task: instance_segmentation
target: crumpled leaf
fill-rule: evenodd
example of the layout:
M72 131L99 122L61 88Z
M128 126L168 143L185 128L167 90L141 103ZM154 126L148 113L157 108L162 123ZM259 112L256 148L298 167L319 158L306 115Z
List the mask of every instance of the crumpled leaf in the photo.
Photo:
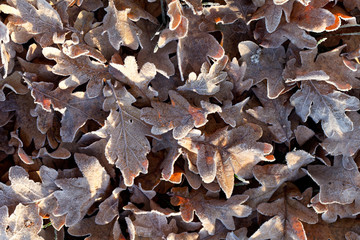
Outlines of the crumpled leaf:
M267 80L267 94L268 98L272 99L277 98L280 94L285 88L284 80L283 79L282 74L284 66L283 66L285 55L285 49L281 46L275 49L261 48L258 45L251 41L244 41L240 42L238 46L241 57L241 61L246 62L246 69L244 79L253 79L254 86L265 79Z
M141 108L141 119L147 123L153 125L151 132L156 135L160 135L169 131L173 129L173 138L178 139L184 138L194 127L200 127L206 124L208 114L221 111L221 109L219 106L202 101L202 108L194 107L187 102L187 100L178 93L174 91L170 90L169 94L171 101L171 105L165 103L152 101L152 108Z
M256 142L262 136L262 130L258 125L252 124L247 124L228 131L226 127L218 130L210 135L202 135L198 132L194 131L186 137L177 141L180 145L195 154L195 159L197 168L202 179L206 183L211 183L216 178L220 186L225 193L227 198L230 198L234 187L234 174L242 178L248 178L252 177L252 169L259 161L274 161L273 155L266 157L273 149L269 143Z
M189 222L194 219L194 211L202 223L204 228L209 234L214 235L215 231L215 223L216 219L220 220L224 224L227 229L231 230L235 230L235 226L233 220L233 216L241 218L242 217L246 217L251 214L251 208L245 205L241 205L249 198L245 195L237 195L233 196L225 201L224 200L210 199L203 199L204 192L200 190L189 193L187 187L178 187L171 190L174 195L171 199L171 204L175 206L180 206L181 215L184 221Z
M59 89L67 89L72 87L76 87L87 82L87 89L86 93L88 98L94 98L98 96L101 92L104 80L112 79L108 71L104 64L91 61L89 57L85 56L81 56L77 58L73 59L65 55L63 52L56 48L51 47L43 48L43 53L46 58L51 59L56 61L58 63L52 68L52 72L57 75L66 76L70 75L69 77L59 83Z
M79 222L85 215L87 211L96 200L103 195L110 182L110 178L104 169L95 157L90 157L84 154L76 153L74 156L77 164L84 177L76 178L70 178L58 179L55 181L56 185L62 189L53 193L58 202L58 206L54 212L54 216L60 216L66 214L66 219L65 226L72 226Z

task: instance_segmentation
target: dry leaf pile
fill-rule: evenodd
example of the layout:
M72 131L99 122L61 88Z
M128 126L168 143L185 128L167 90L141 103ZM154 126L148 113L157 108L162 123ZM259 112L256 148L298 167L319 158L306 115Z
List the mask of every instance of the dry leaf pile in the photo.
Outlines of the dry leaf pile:
M222 239L232 240L289 239L360 239L360 153L360 69L360 27L356 24L360 17L360 1L352 0L174 0L7 0L1 2L0 43L1 68L0 91L0 239L85 239L165 239L169 240Z

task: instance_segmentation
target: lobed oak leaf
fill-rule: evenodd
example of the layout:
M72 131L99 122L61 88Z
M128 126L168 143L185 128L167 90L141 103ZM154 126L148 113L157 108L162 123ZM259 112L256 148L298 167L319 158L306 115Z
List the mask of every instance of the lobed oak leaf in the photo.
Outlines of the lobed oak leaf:
M178 231L178 227L176 225L176 221L177 220L173 219L168 222L167 217L161 213L154 211L149 212L134 212L135 220L131 220L128 216L125 219L128 226L128 230L130 235L130 239L139 239L143 238L145 239L149 238L157 240L162 240L170 234Z
M148 12L143 9L142 6L141 7L143 1L139 0L131 1L133 0L121 0L123 1L118 1L114 3L116 7L116 9L121 10L130 9L130 11L128 14L128 18L136 22L140 20L141 19L145 19L150 21L155 24L159 24L158 23L157 19Z
M259 240L268 239L272 240L281 239L287 239L285 238L284 237L284 231L285 219L284 219L279 216L275 216L267 221L261 225L259 229L248 239L251 240ZM293 237L294 238L287 238L290 239L297 239Z
M284 12L285 18L288 23L290 22L290 16L294 2L294 0L287 1L286 3L280 5L276 4L273 0L265 0L265 4L263 5L254 12L249 22L260 19L265 18L265 24L267 32L271 33L274 32L280 23L282 15L282 12Z
M103 20L103 30L102 34L107 33L110 42L113 47L117 50L119 50L121 45L123 45L135 50L139 47L139 42L138 38L139 30L135 24L129 19L128 15L132 9L128 8L118 11L113 0L110 0L107 8L105 8L106 14Z
M28 91L28 93L24 95L19 95L11 93L7 96L7 100L0 103L0 109L5 112L16 111L15 115L16 117L15 125L15 129L20 128L19 136L25 147L29 146L33 140L36 149L40 149L45 144L46 135L43 135L37 128L36 122L34 117L32 117L30 113L30 109L34 109L35 105L31 96Z
M221 108L217 105L208 103L203 101L201 102L202 108L194 107L188 103L188 101L178 93L170 89L169 94L171 101L171 105L165 103L152 101L152 108L148 108L146 107L141 109L141 119L147 123L153 125L151 132L156 135L160 135L169 131L173 129L173 138L178 139L184 138L194 127L199 127L203 126L208 122L207 118L208 114L209 114L221 111Z
M293 9L290 20L293 23L297 24L298 27L305 30L315 32L322 32L326 30L326 28L334 24L335 22L335 17L328 9L322 8L332 0L318 0L316 1L310 1L308 5L304 6L304 5L298 2L294 2Z
M289 23L281 22L276 30L272 33L265 33L265 26L259 22L258 21L254 34L254 38L261 41L260 46L267 48L277 48L281 46L285 41L289 40L296 46L301 49L307 48L312 49L317 47L317 42L315 38L306 33L306 31L300 28L294 23Z
M59 89L67 89L72 87L76 87L87 82L88 82L87 87L86 93L88 98L94 98L98 96L101 92L104 80L112 79L108 71L104 64L91 61L89 57L85 56L81 56L77 58L73 59L64 54L61 50L51 47L47 47L42 50L44 56L49 59L55 60L58 63L52 67L52 72L57 75L66 76L70 75L69 77L63 80L59 84Z
M0 208L0 217L1 221L0 226L1 239L13 239L36 240L45 240L38 235L42 227L42 219L39 215L39 211L38 207L34 204L24 205L20 203L16 207L14 212L9 216L8 213L8 209L5 205Z
M0 78L0 101L5 101L6 99L6 97L3 91L5 87L10 89L17 94L23 95L27 93L29 91L28 90L21 82L22 77L20 72L14 72L14 73L4 79L2 78Z
M104 194L105 191L109 184L110 178L104 169L95 157L90 157L84 154L76 153L74 157L77 164L84 177L76 178L70 178L58 179L55 181L56 185L62 189L54 192L54 195L58 202L58 206L53 212L55 216L60 216L66 214L66 219L65 226L72 226L79 222L85 215L88 210L95 201Z
M242 178L248 178L252 177L252 169L259 161L273 161L273 156L265 157L273 150L272 145L256 141L262 136L262 130L258 125L252 124L247 124L228 131L226 127L218 130L210 135L201 135L195 132L191 135L179 140L178 143L191 152L195 153L196 165L202 180L206 183L210 183L216 178L220 186L225 193L227 198L230 198L234 187L234 174Z
M155 90L148 86L150 82L155 77L156 73L156 66L152 63L148 62L142 65L140 72L138 69L138 65L134 56L127 56L124 61L124 65L112 62L109 64L114 68L110 70L116 75L114 76L122 82L131 86L130 93L137 99L142 99L147 102L154 99L158 94Z
M251 41L244 41L239 43L238 47L241 57L241 61L246 62L246 69L244 79L253 79L254 86L265 79L267 80L267 94L268 98L273 99L278 97L285 88L284 81L282 75L283 70L285 61L285 49L281 46L275 49L261 48L255 43Z
M337 156L334 160L333 166L309 165L306 172L320 187L320 193L319 197L320 203L325 204L337 203L342 204L352 204L355 200L355 213L360 213L359 202L359 184L360 174L357 168L353 168L349 170L344 168L341 163L341 157Z
M225 0L226 5L214 6L213 6L209 8L205 8L205 11L206 19L218 23L227 24L231 24L235 22L236 20L241 19L242 21L246 21L249 16L249 15L253 14L256 9L255 5L250 1L244 0L238 0L240 1L232 0Z
M257 207L257 211L267 216L278 216L281 218L276 220L277 224L276 227L280 225L279 221L281 221L281 228L279 229L285 239L306 239L306 237L302 222L305 222L310 224L314 224L318 222L318 218L317 214L310 209L305 206L309 202L312 193L312 189L308 188L302 195L299 191L294 185L287 183L281 190L276 200L270 203L262 203Z
M251 214L251 208L245 205L241 205L249 198L245 195L237 195L233 196L226 200L208 199L203 198L204 191L200 190L190 192L189 194L187 187L174 187L171 191L175 195L171 197L171 204L175 206L180 206L181 215L184 221L190 222L194 219L194 211L202 223L204 228L210 235L214 235L215 231L215 225L216 219L220 220L228 230L235 230L235 227L233 217L237 217L242 218L246 217Z
M68 229L68 233L73 236L88 236L84 239L87 240L108 239L109 240L125 240L125 237L122 235L118 221L118 217L111 222L105 225L100 225L96 224L94 215L93 217L87 218L82 219L82 220Z
M151 136L150 127L141 120L140 115L140 110L132 105L136 100L125 88L119 85L112 86L111 82L109 84L111 89L110 93L106 93L108 97L104 103L107 109L111 109L110 113L103 127L94 133L102 138L107 138L107 143L105 149L105 155L109 162L116 165L120 170L124 178L125 186L132 186L135 178L140 172L147 173L148 163L146 156L150 151L150 145L145 135Z
M266 91L264 85L258 84L258 87L252 89L258 99L259 99L263 106L259 106L255 108L246 110L246 112L262 122L266 123L270 131L274 137L273 141L281 143L285 142L288 146L289 145L293 135L291 128L291 122L287 119L294 107L288 102L290 95L288 94L283 94L275 99L269 99L268 97L264 96Z
M59 31L63 30L63 25L59 15L57 11L45 0L30 1L24 0L13 0L9 3L13 6L3 5L5 4L0 5L1 11L12 15L11 21L9 22L14 22L15 25L20 25L26 33L31 36L41 34L40 43L44 44L50 40L52 43L52 37ZM14 36L18 30L11 33L12 39L18 39Z
M229 101L224 102L222 107L222 111L218 113L225 123L229 124L230 126L234 128L237 126L244 125L242 124L246 123L245 111L243 110L244 106L248 103L249 99L250 98L247 98L242 101L234 105Z
M169 58L169 54L176 53L176 42L172 42L163 47L156 50L157 42L158 39L154 38L153 40L152 37L156 34L157 26L153 24L150 24L144 21L140 21L137 25L141 27L142 31L139 37L141 45L141 49L137 57L139 67L143 66L148 63L154 64L156 68L156 71L168 78L175 74L175 69L174 65ZM152 39L150 42L149 39Z
M104 225L109 223L115 218L119 215L119 208L118 210L120 192L124 190L126 190L122 188L118 187L112 191L112 194L99 205L99 211L96 216L95 219L95 223L99 225Z
M356 214L355 210L355 203L347 204L332 203L328 204L324 204L320 202L320 195L318 194L312 198L310 206L317 212L315 213L321 214L322 212L322 217L323 221L330 223L336 222L338 215L341 219L344 218L355 218Z
M325 81L329 84L334 85L338 90L343 91L347 91L353 88L360 88L360 83L359 79L360 75L358 71L354 71L350 69L343 63L343 59L340 55L341 51L347 46L345 44L330 51L318 54L318 52L316 48L312 50L302 51L300 52L301 62L301 66L295 66L295 59L290 59L287 63L286 69L284 71L284 78L288 81L314 80ZM321 73L321 77L315 79L311 78L319 75Z
M330 154L334 156L343 155L343 164L347 162L346 158L351 158L357 152L360 147L360 138L359 140L360 127L358 124L360 120L360 115L356 112L351 112L347 115L354 124L353 130L342 134L332 136L325 139L320 145ZM357 167L353 165L352 167Z
M85 124L88 119L93 119L101 125L107 115L107 113L101 110L104 99L102 95L95 98L88 98L84 92L78 92L72 93L73 88L68 88L64 90L57 88L51 91L53 84L44 82L32 82L28 81L29 88L31 89L31 93L34 99L35 103L41 104L44 110L50 111L51 107L62 114L60 133L61 137L64 142L72 142L75 137L76 132Z
M202 65L201 72L197 77L195 72L190 73L188 78L185 84L177 88L178 90L183 91L191 91L195 92L200 95L213 95L221 90L219 84L227 78L227 73L223 71L228 61L228 57L224 56L223 58L217 61L210 67L207 62Z

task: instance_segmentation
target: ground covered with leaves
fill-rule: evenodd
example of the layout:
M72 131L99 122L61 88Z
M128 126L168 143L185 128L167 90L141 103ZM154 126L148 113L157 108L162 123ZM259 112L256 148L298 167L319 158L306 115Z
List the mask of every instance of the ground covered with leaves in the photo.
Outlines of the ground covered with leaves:
M1 48L0 111L0 239L24 240L43 239L142 239L175 240L216 239L239 240L282 239L353 240L360 239L360 153L360 100L360 28L357 21L360 16L360 0L216 0L212 1L186 0L5 0L0 3L0 44Z

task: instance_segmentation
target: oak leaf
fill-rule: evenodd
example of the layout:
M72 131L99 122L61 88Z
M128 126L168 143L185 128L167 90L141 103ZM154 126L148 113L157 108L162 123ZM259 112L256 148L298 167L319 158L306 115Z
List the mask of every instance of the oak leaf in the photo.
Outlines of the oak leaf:
M140 174L140 172L147 173L148 163L146 156L150 151L150 144L145 135L151 136L150 127L141 120L140 115L140 110L132 105L136 100L125 88L119 84L114 86L110 83L107 84L111 87L104 90L106 90L105 94L107 97L104 102L104 109L111 110L103 127L95 132L90 133L107 139L107 143L105 149L105 155L109 162L116 165L120 170L124 178L125 185L129 186L133 185L134 178Z
M52 67L52 72L57 75L66 76L71 75L59 83L59 89L66 89L78 86L87 82L88 82L87 87L86 93L89 98L94 98L98 96L101 92L104 80L112 79L108 71L104 64L91 61L89 57L85 56L81 56L73 59L64 54L61 50L51 47L47 47L42 50L44 56L49 59L55 60L58 63Z
M209 114L221 111L221 108L217 105L208 103L204 101L201 102L202 108L194 107L188 103L188 101L178 93L170 89L169 94L171 101L171 105L165 103L152 101L152 108L141 108L141 119L147 123L153 125L151 132L156 135L160 135L169 131L173 129L173 138L178 139L184 138L194 127L199 127L203 126L208 122L207 118L208 114Z
M318 222L318 218L317 214L310 209L306 207L310 199L312 192L311 188L306 189L302 195L295 185L289 184L284 185L280 192L277 194L278 198L274 201L270 203L262 203L257 207L257 211L267 216L280 216L281 226L279 230L282 234L285 239L306 239L306 237L302 222L305 222L310 224L314 224Z
M103 23L103 33L101 34L107 33L110 42L113 47L117 50L119 50L120 46L123 45L135 50L139 47L139 42L138 38L139 30L137 26L129 19L128 15L132 9L128 8L118 11L113 0L110 0L108 7L104 10L108 13L104 16Z
M230 198L234 187L234 174L242 178L248 178L252 177L252 169L259 161L274 161L273 156L266 157L273 149L269 143L256 142L262 136L262 130L258 125L252 124L247 124L228 131L227 127L220 129L210 135L202 135L198 132L194 131L186 137L178 141L179 144L191 152L195 154L196 164L197 168L202 179L205 183L211 183L216 178L220 186L225 193L227 198Z
M102 95L95 98L88 98L84 92L76 92L72 93L73 88L68 88L64 90L57 88L53 91L53 84L46 82L32 82L28 81L29 88L31 89L31 93L34 99L35 103L40 104L44 110L50 111L52 107L63 115L61 122L60 134L64 142L72 142L78 129L84 125L88 119L92 119L101 124L107 116L106 112L102 111L102 106L104 99Z
M241 57L240 61L246 62L246 69L244 79L253 79L254 86L265 79L267 80L267 94L268 98L272 99L277 98L280 94L285 88L284 81L282 75L283 70L285 61L285 49L281 46L275 49L261 48L255 43L251 41L244 41L239 43L238 47Z
M355 200L355 213L360 213L359 184L360 174L357 168L352 168L351 170L345 169L342 165L341 157L339 156L334 159L333 166L309 165L306 172L320 187L319 199L321 203L328 204L334 203L345 204L352 204Z
M204 191L200 190L190 192L189 194L187 187L178 187L171 190L174 195L171 198L171 204L175 206L180 206L181 215L185 222L189 222L194 219L194 211L202 223L204 228L209 234L214 235L215 231L215 223L217 218L224 224L227 229L231 230L235 230L235 224L234 226L233 216L241 218L246 217L251 214L251 208L245 205L241 205L249 198L245 195L236 195L226 200L208 199L203 198Z
M72 226L79 222L83 218L90 207L97 199L103 195L109 184L110 178L106 172L95 157L90 157L84 154L76 153L74 156L77 164L84 177L57 179L55 182L58 187L62 189L54 192L54 195L58 202L58 206L53 212L55 216L60 216L66 214L66 219L65 226Z
M8 213L8 209L5 205L0 208L0 217L1 221L0 226L0 231L2 239L13 239L36 240L44 240L44 238L38 236L42 226L42 219L39 215L39 210L36 204L24 205L20 203L16 207L14 212L9 216Z

